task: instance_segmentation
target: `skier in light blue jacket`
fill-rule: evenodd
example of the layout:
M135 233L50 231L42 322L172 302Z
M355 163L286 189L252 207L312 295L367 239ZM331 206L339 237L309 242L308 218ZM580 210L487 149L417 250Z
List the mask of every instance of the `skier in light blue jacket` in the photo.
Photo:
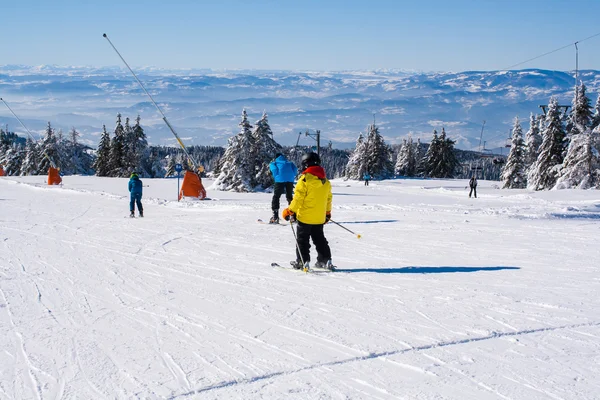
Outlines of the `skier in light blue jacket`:
M275 182L272 203L272 207L273 215L269 222L272 223L279 223L279 217L280 197L285 192L288 204L290 204L293 198L293 188L295 179L298 171L296 165L287 159L285 155L281 153L277 153L274 160L268 165L271 171Z

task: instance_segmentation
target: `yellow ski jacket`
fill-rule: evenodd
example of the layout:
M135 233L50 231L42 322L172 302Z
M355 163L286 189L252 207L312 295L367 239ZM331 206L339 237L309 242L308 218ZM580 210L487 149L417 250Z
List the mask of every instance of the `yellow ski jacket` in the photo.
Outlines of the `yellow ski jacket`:
M326 178L324 169L319 166L311 166L305 170L299 179L294 191L294 197L288 208L296 214L296 218L299 222L316 225L325 223L326 213L331 212L332 202L332 197L331 184Z

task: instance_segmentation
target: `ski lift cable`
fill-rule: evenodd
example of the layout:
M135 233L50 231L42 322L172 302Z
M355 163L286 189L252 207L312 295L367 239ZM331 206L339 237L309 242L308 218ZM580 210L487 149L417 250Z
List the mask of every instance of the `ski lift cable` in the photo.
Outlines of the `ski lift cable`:
M22 121L11 108L3 98L0 98L0 101L2 101L8 109L17 120L27 132L31 140L34 141L36 140L33 136L31 132L25 125ZM48 155L44 149L42 153L50 163L52 167L53 168L57 168L56 164L55 163Z
M502 71L507 71L512 69L515 67L525 64L529 62L543 57L559 51L567 48L587 40L595 37L600 36L600 32L597 33L588 37L587 38L570 43L569 44L548 52L537 56L522 62L515 64L503 69L500 70Z
M166 117L162 110L154 100L132 69L119 52L108 37L105 32L102 37L106 38L109 43L114 50L129 70L134 77L137 82L146 94L150 99L153 104L162 116L162 118L165 123L171 131L180 146L185 153L187 157L191 160L193 165L196 170L199 168L199 164L196 161L190 154L181 140L179 136L169 122Z

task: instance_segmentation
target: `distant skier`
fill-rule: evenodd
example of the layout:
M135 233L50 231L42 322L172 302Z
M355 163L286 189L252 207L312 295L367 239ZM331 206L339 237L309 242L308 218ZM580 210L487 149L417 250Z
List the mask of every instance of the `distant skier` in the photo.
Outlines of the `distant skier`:
M292 202L294 181L298 171L296 165L287 159L285 155L281 153L277 153L274 160L269 165L272 174L275 182L272 200L272 207L273 215L269 222L272 223L278 223L279 221L280 196L285 192L288 205Z
M130 194L130 217L134 217L135 206L136 202L139 213L139 217L143 217L143 209L141 201L142 197L143 185L137 173L133 172L130 177L128 186Z
M283 216L286 221L297 221L297 236L296 261L291 262L295 269L309 268L310 254L310 240L311 238L317 251L317 261L314 267L332 269L331 251L327 240L324 235L323 227L331 218L332 196L331 184L326 178L325 170L320 165L320 158L317 153L310 152L302 156L302 173L297 182L293 199L289 207L283 210Z
M371 177L369 173L365 173L363 177L365 183L364 184L365 186L369 186L369 182L371 179Z
M477 198L477 189L476 191L477 185L477 180L475 176L473 175L470 180L469 183L470 190L469 197L470 199L471 197L471 195L474 194L474 197Z
M2 165L0 165L0 176L5 176L5 173Z

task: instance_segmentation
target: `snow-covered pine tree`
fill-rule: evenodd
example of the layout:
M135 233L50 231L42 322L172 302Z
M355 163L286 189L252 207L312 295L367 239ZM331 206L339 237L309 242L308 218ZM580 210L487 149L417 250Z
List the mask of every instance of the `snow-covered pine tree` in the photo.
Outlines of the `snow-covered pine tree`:
M175 167L176 163L176 159L174 155L170 155L168 160L166 168L165 177L175 176L176 172Z
M37 143L30 138L27 138L25 149L25 153L23 161L21 165L20 175L38 175L39 161L39 152Z
M61 168L65 174L88 174L92 172L93 158L86 150L88 147L78 142L78 138L80 135L74 126L69 133L68 137L63 142L64 152L63 163L67 168L65 169Z
M22 167L22 161L24 157L24 151L21 145L15 142L4 148L3 154L0 155L0 163L3 167L5 174L9 176L15 176L20 175L21 165Z
M597 126L600 126L600 93L597 98L591 123L591 127L593 131Z
M539 155L536 161L528 173L527 181L529 190L539 190L550 189L555 185L563 159L565 133L562 118L556 97L551 97L545 121L545 127L542 133L542 142Z
M561 189L576 188L580 189L597 188L600 186L600 160L598 150L593 144L598 142L600 126L593 130L588 127L583 133L579 133L572 135L566 157L560 170L560 175L554 187L556 189Z
M124 129L125 133L125 146L124 161L125 169L130 172L136 171L139 175L144 176L149 175L143 166L143 158L148 156L147 152L148 146L146 136L143 129L140 124L140 117L138 114L135 125L132 128L127 117Z
M136 165L137 163L135 151L136 144L133 129L130 124L129 116L125 118L124 131L123 154L122 163L125 174L130 174L134 171L141 175L141 171L136 171Z
M366 153L367 153L367 144L363 137L362 133L357 137L356 145L354 150L351 154L348 161L346 168L346 173L345 177L348 179L361 180L365 173L368 169Z
M416 168L415 173L416 176L425 176L426 154L425 146L421 143L420 138L418 138L414 148Z
M125 150L125 131L121 121L121 116L120 112L117 116L116 126L114 131L114 135L111 141L109 164L109 175L115 177L124 177L128 176L127 171L124 167L123 162Z
M160 156L156 148L150 148L151 150L145 152L149 155L143 159L148 166L144 166L144 170L148 173L150 178L161 178L165 177L165 168L164 163Z
M572 102L572 109L566 123L566 131L569 136L580 133L592 125L592 121L594 116L592 110L591 101L586 94L586 87L582 81L576 89Z
M252 182L255 175L254 167L255 165L254 160L248 150L254 147L252 132L252 127L248 121L245 108L242 113L242 120L239 125L241 129L239 133L228 140L228 146L220 162L220 173L212 186L218 190L242 192L249 192L253 190Z
M455 154L454 147L455 142L448 138L444 128L442 128L442 132L439 138L440 148L439 155L439 159L436 170L436 177L443 178L453 178L456 168L459 164Z
M441 144L438 135L437 130L434 129L432 139L428 148L424 156L424 175L428 177L433 177L436 172L437 166Z
M415 152L416 148L411 136L408 139L404 139L400 150L398 156L397 161L395 165L395 175L412 177L416 175L417 161Z
M39 158L39 166L38 170L43 174L47 173L53 161L57 167L60 167L59 160L58 138L55 134L54 130L51 126L49 121L43 138L41 143L39 147L38 160Z
M511 149L506 162L502 171L501 178L503 182L503 188L525 188L526 186L525 150L521 125L518 117L515 117L512 133Z
M535 162L539 154L539 148L542 142L542 138L540 132L540 124L537 116L532 113L530 115L530 125L529 129L526 134L525 145L526 152L525 157L525 167L527 171Z
M111 143L110 136L106 129L106 125L103 125L103 131L101 135L96 154L96 158L93 167L96 172L96 176L105 177L110 175L111 169L110 159L111 151Z
M379 133L379 129L375 124L369 125L369 133L367 139L367 172L375 179L385 179L393 176L392 151L390 147L385 142L383 138Z
M269 125L266 110L259 121L258 120L252 133L252 141L254 146L251 150L251 155L254 160L254 177L251 183L253 187L259 187L263 189L271 187L274 183L273 177L268 165L275 157L277 153L283 152L282 146L277 143L273 138L273 133Z

